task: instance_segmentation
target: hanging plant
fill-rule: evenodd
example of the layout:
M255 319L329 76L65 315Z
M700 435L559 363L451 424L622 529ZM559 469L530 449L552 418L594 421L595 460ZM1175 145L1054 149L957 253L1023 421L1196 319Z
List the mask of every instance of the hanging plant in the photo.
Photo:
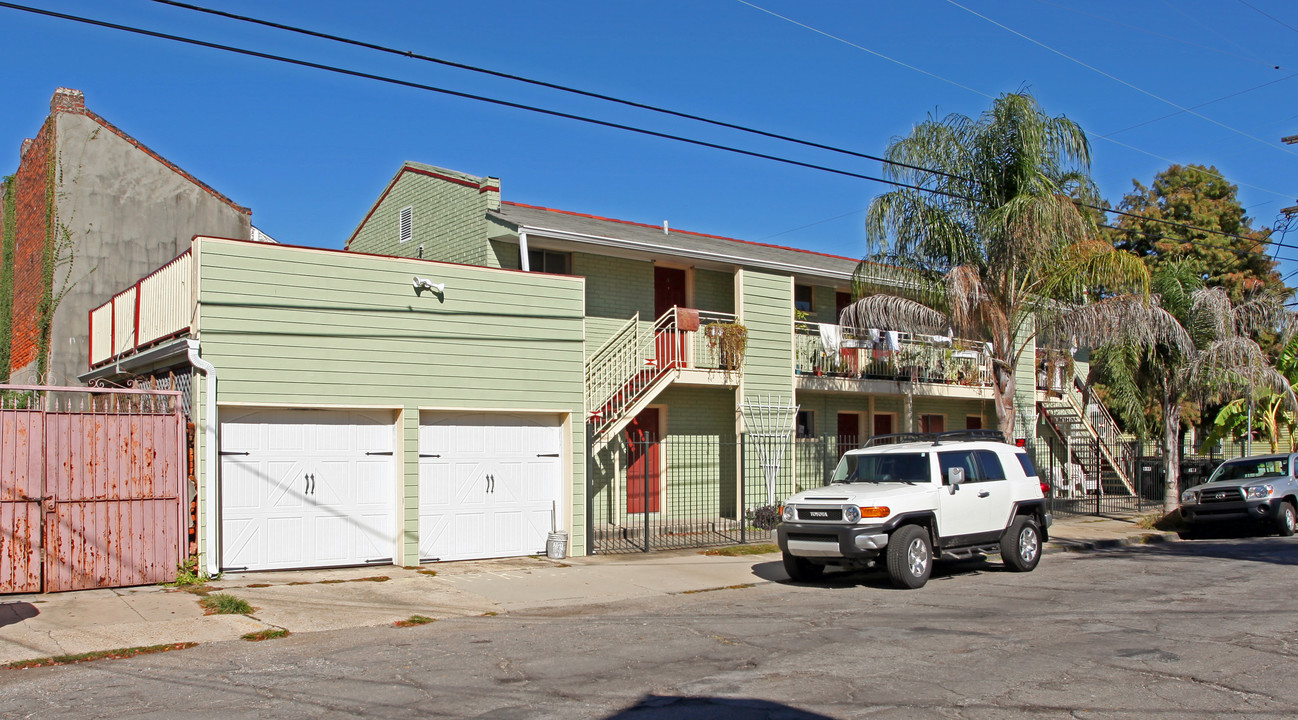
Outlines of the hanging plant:
M708 342L709 352L714 364L728 375L732 372L740 371L748 345L748 332L746 326L738 323L715 323L707 326L705 333Z

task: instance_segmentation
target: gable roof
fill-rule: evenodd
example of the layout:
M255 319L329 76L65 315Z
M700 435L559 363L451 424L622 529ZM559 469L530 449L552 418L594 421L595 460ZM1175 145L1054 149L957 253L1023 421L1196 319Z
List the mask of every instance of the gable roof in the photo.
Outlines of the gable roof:
M349 249L352 242L403 176L412 174L429 177L441 181L478 189L480 193L493 192L499 193L500 183L498 179L490 177L478 177L462 172L412 161L405 161L385 187L383 191L371 205L365 216L349 235L344 244L344 249Z
M677 257L706 260L844 280L850 279L858 264L858 259L841 256L708 234L671 229L665 233L663 227L511 202L501 202L501 209L487 214L513 228L542 235L607 247L635 250Z

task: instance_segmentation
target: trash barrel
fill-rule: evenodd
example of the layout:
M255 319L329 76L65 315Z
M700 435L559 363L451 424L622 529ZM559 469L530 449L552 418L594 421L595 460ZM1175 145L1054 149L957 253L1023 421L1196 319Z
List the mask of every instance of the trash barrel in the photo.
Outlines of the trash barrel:
M567 532L563 531L549 533L547 538L546 551L547 558L555 560L560 560L566 558L568 538Z

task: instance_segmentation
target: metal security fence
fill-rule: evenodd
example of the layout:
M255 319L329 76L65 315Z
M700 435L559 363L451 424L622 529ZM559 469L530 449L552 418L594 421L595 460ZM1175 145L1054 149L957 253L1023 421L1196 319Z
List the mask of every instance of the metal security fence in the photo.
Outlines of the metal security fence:
M767 540L778 521L778 508L784 499L798 491L827 484L842 452L857 446L855 439L829 437L776 439L749 436L733 437L674 435L665 437L643 436L633 442L622 438L596 450L591 456L588 520L588 532L595 553L618 553L715 546Z
M1043 434L1036 439L1037 449L1035 456L1039 476L1051 487L1046 501L1050 510L1056 517L1086 515L1107 516L1158 511L1162 507L1165 484L1159 459L1141 456L1138 443L1125 443L1121 453L1109 453L1116 463L1106 459L1098 438L1083 442L1073 439L1066 444L1055 436Z

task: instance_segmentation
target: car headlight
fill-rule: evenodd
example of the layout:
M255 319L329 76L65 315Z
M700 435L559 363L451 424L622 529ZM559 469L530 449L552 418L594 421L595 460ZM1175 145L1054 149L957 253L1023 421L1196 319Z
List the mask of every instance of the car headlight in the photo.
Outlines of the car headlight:
M1197 502L1198 492L1193 490L1185 490L1181 496L1181 502L1184 504L1193 504Z
M861 509L857 506L851 505L843 506L843 517L846 522L851 523L857 523L861 518Z
M1246 499L1261 499L1269 497L1274 493L1274 488L1269 485L1260 485L1247 488L1246 493Z
M781 511L781 519L785 522L792 522L795 518L795 509L793 505L785 504Z

